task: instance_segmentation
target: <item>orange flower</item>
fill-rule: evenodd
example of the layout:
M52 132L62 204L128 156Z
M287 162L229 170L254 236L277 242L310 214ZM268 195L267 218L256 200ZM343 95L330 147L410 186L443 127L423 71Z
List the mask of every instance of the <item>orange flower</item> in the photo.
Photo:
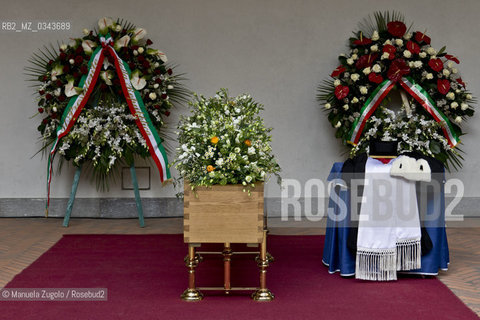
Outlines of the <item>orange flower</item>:
M251 141L248 139L247 138L244 142L249 148L251 145Z
M218 143L219 139L217 136L215 136L211 138L211 143L216 144Z
M208 165L207 167L207 171L210 172L214 170L215 169L212 165Z

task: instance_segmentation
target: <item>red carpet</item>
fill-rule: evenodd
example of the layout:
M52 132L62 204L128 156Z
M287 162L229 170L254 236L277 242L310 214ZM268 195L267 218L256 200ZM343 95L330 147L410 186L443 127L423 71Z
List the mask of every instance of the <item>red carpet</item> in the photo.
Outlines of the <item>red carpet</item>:
M269 250L276 260L270 267L268 273L268 285L277 298L271 303L255 303L245 295L237 294L231 297L215 296L207 292L204 301L193 303L182 302L179 297L187 284L187 272L183 262L186 251L181 235L67 235L7 285L11 288L108 288L108 301L55 302L0 302L0 319L244 319L455 319L479 319L451 291L435 278L423 279L403 276L399 281L387 283L364 282L329 274L321 262L323 237L317 236L271 236ZM218 286L222 284L221 260L212 257L201 263L198 269L199 286ZM237 268L233 271L236 276L248 280L233 285L256 285L257 271L255 264L243 256L234 256Z

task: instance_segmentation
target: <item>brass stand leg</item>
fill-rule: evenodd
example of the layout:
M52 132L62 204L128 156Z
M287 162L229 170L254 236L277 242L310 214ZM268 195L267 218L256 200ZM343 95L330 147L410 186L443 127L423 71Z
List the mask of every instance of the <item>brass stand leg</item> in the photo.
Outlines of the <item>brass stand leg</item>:
M224 263L224 284L225 294L229 294L230 293L231 285L231 261L232 251L230 245L230 243L225 243L224 250L223 249Z
M274 296L266 286L266 274L267 270L266 270L269 265L269 260L267 256L267 230L264 230L264 234L260 252L260 256L257 260L258 267L260 268L260 288L252 294L252 298L256 301L272 301L274 298Z
M203 295L200 291L196 289L195 280L195 269L198 265L199 262L198 257L195 253L195 247L191 244L189 244L188 251L188 259L186 265L189 269L189 280L188 289L186 289L180 297L185 301L199 301L203 299Z

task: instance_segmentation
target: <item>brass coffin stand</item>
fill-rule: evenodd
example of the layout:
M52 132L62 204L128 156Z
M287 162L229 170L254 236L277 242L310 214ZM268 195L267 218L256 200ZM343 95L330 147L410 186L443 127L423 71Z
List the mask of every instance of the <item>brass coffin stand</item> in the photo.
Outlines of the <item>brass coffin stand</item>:
M199 301L203 299L203 295L201 291L222 291L227 295L232 291L247 291L254 290L250 297L256 301L271 301L275 298L271 291L267 288L266 281L267 268L274 259L267 251L267 232L266 228L263 232L263 240L260 244L260 252L233 252L229 243L224 243L224 248L223 252L197 252L195 248L201 245L188 243L188 254L185 258L185 262L188 269L188 287L180 297L185 301ZM246 287L231 287L231 256L237 254L257 254L256 260L260 273L259 282L260 286L258 288ZM202 255L208 254L222 254L224 263L224 287L196 287L195 276L195 269L203 259Z

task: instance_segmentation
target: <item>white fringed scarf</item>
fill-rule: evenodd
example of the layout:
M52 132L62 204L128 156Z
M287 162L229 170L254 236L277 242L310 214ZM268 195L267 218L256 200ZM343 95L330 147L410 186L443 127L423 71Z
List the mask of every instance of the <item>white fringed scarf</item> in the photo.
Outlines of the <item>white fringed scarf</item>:
M365 184L360 214L357 243L356 274L357 279L385 281L397 279L397 270L406 270L419 269L421 265L421 233L415 186L415 182L391 176L392 161L385 165L381 161L368 157L365 170Z

